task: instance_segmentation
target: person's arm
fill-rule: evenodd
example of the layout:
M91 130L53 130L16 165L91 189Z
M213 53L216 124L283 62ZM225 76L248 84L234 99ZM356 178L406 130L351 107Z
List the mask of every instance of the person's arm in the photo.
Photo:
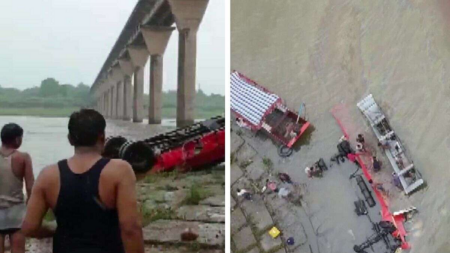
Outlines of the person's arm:
M24 172L24 176L26 188L27 198L27 202L29 201L31 196L32 190L34 184L35 178L34 180L34 175L33 171L32 162L30 155L27 153L25 153L24 156L24 167L25 165Z
M117 188L117 202L116 202L118 213L122 239L126 253L144 253L144 247L142 227L139 217L137 202L136 192L135 188L136 184L136 178L131 166L127 163L121 161L120 176Z
M46 202L45 197L45 187L48 183L47 182L48 172L48 168L45 168L39 175L32 189L31 196L28 202L26 215L24 221L23 221L21 230L24 235L28 237L42 238L49 237L53 236L55 228L51 228L46 226L42 226L42 221L45 215L49 208Z

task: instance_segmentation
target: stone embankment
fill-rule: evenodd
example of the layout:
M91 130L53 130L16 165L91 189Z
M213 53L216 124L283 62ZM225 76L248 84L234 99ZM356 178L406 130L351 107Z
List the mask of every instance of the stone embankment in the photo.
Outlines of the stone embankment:
M197 172L181 173L173 172L149 176L137 184L139 208L142 215L143 231L146 253L179 253L183 252L192 253L196 252L215 253L224 252L225 228L225 170L224 166L220 165L213 168ZM29 239L26 246L27 252L38 253L51 253L52 243L51 239L38 240L34 239ZM192 241L181 241L181 234L189 229L199 237Z

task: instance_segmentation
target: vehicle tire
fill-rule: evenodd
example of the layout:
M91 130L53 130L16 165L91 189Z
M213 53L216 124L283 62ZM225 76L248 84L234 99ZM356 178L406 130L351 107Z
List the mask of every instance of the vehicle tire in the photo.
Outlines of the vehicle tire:
M113 137L108 137L105 143L105 144L102 156L106 158L115 159L121 158L120 157L120 150L123 144L127 143L127 139L121 136L117 136Z
M293 151L292 149L284 145L280 145L282 146L279 146L278 151L278 155L281 157L290 157L288 156L292 155Z
M152 169L152 168L156 162L156 158L153 149L148 146L145 142L139 141L135 142L131 141L128 141L121 147L120 152L120 158L126 161L131 165L133 169L136 174L142 174L147 172Z

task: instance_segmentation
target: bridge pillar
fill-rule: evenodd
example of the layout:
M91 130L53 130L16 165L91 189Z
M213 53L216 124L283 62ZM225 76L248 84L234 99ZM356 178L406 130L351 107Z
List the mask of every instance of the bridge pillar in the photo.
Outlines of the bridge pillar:
M117 109L116 116L117 114L117 119L122 119L123 117L123 108L124 110L123 101L123 96L122 94L123 90L122 81L119 81L117 84L116 93Z
M110 89L110 118L113 119L115 118L115 94L114 89L115 91L114 83L112 83Z
M123 107L124 105L123 112L123 120L128 121L130 121L132 113L132 105L133 95L131 81L131 76L132 76L134 72L134 68L130 60L128 59L119 59L119 64L123 73L124 73L123 80Z
M107 95L106 91L103 91L102 94L103 100L103 104L102 113L105 118L106 118L107 114L106 116L107 108L107 101L106 99Z
M106 93L106 99L107 103L105 104L107 104L106 117L109 118L110 118L111 114L111 106L110 102L111 102L110 96L111 98L110 93L110 89L108 86Z
M103 116L104 114L104 93L101 93L100 96L100 112Z
M180 127L192 124L194 121L194 116L196 73L196 60L197 38L197 32L207 7L209 0L169 0L172 12L173 13L179 34L178 78L177 99L177 126Z
M127 75L124 76L123 87L123 106L124 106L123 110L124 114L123 116L123 120L128 121L130 121L132 113L132 101L133 97L132 93L131 76Z
M122 92L121 85L121 81L122 83L124 73L123 73L119 64L117 63L112 67L111 74L111 79L113 84L114 90L114 109L113 107L114 113L114 119L121 119L122 117L122 108L123 110L122 99L123 97L121 93Z
M143 111L144 103L143 105L144 81L144 68L148 59L148 53L147 49L143 46L129 46L128 50L132 63L134 67L133 83L134 87L133 100L133 122L143 122Z
M172 32L176 28L170 27L146 26L140 28L143 35L149 53L151 57L150 64L150 74L149 97L149 105L148 112L149 124L161 124L162 91L163 79L163 56Z

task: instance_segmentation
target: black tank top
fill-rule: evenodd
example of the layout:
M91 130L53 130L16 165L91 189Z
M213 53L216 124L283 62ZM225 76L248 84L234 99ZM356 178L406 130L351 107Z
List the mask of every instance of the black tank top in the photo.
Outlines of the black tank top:
M87 253L124 253L124 248L122 243L117 210L108 208L101 203L99 195L99 181L100 175L103 169L110 160L102 158L90 169L84 173L80 174L73 173L68 166L67 160L63 160L58 163L60 174L60 191L54 212L58 226L53 241L53 253L76 253L80 252Z

